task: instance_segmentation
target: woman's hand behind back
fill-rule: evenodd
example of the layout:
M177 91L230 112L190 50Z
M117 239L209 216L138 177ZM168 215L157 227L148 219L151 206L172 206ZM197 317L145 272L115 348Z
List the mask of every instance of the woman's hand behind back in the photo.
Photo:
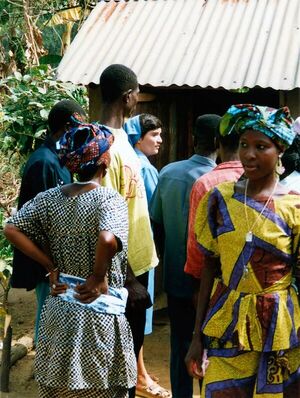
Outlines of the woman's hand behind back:
M77 293L74 297L83 303L90 303L97 299L101 294L107 294L108 292L108 287L107 278L106 276L100 280L96 276L92 274L87 278L85 283L79 285L74 289Z

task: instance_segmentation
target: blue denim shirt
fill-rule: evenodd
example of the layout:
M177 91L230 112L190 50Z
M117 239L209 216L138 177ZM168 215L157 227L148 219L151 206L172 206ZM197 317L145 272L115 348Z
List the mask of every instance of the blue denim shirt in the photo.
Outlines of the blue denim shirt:
M188 226L189 202L190 192L195 181L204 174L212 170L217 165L212 159L198 155L194 155L188 159L171 163L165 167L160 171L158 184L151 201L150 210L150 215L154 222L163 225L165 234L163 266L164 272L164 288L167 293L175 297L188 298L192 297L194 289L194 283L192 277L184 273L184 267L186 260L186 249Z

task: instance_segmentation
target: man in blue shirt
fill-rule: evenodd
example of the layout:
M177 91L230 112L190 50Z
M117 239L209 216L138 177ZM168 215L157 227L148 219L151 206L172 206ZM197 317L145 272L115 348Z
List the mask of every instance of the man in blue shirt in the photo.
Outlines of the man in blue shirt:
M186 253L189 205L189 197L193 184L199 177L213 169L216 165L216 135L220 119L219 115L203 115L197 118L194 131L194 155L186 160L174 162L164 167L160 172L158 185L152 199L150 212L156 231L160 231L156 236L158 240L158 247L163 248L164 282L164 288L168 297L168 311L170 320L171 336L171 349L170 372L172 392L173 398L193 398L193 380L187 373L184 360L191 342L195 319L195 308L193 302L193 297L195 290L195 283L192 277L184 273L184 267L186 260Z

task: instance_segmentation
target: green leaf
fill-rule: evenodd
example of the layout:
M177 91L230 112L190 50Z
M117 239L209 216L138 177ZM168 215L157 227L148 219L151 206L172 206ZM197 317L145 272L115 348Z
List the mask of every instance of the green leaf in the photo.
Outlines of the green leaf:
M22 79L22 74L20 72L16 71L14 73L15 78L19 81L23 80Z
M40 112L39 111L41 117L45 120L47 120L49 112L47 110L43 109L41 109Z
M11 265L9 265L6 261L2 260L0 260L0 280L3 276L3 274L6 270L7 271L11 274L12 273L12 269ZM7 277L5 276L4 276L5 278Z
M45 128L40 128L34 135L35 138L40 138L47 133L47 129Z
M28 105L33 106L35 106L39 108L43 108L44 107L41 103L34 101L30 101L28 104Z
M48 93L47 92L47 89L44 87L38 87L38 89L39 93L44 94Z

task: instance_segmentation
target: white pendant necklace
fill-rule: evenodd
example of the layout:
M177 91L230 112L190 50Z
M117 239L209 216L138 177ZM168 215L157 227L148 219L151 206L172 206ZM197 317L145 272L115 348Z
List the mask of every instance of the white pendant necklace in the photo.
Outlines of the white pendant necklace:
M249 180L247 179L246 181L244 197L244 207L245 215L248 231L245 236L246 243L247 242L252 242L253 238L253 230L260 218L263 214L266 208L270 202L277 187L278 183L279 180L277 178L276 183L275 183L271 193L263 207L259 214L257 216L251 228L250 228L247 210L247 196L248 186Z
M245 236L245 241L248 243L252 243L253 239L253 232L254 228L260 219L271 200L277 187L279 180L280 179L277 179L272 190L272 191L263 207L259 214L257 216L254 222L250 228L249 221L247 210L247 197L248 185L249 181L247 178L245 186L244 201L244 209L246 222L248 231L247 232ZM243 275L244 277L248 274L249 270L247 264L244 264L244 268Z
M78 181L75 181L76 184L83 185L93 184L97 186L100 186L100 184L95 181L91 180L82 182Z

